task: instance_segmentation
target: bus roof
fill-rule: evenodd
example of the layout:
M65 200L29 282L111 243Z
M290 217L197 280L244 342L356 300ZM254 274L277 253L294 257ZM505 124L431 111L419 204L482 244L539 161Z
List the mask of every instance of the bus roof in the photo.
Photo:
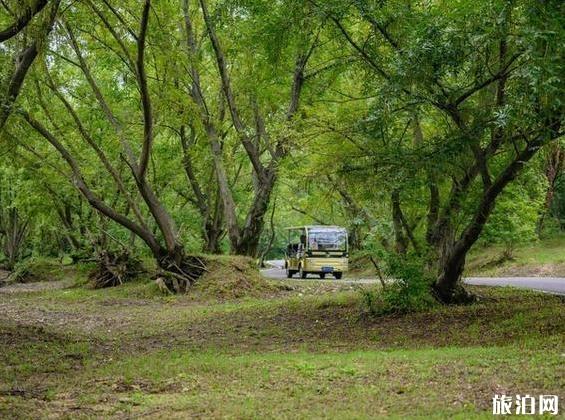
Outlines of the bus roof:
M346 230L344 227L335 225L303 225L305 226L300 226L290 227L284 228L287 230L309 229L339 229Z

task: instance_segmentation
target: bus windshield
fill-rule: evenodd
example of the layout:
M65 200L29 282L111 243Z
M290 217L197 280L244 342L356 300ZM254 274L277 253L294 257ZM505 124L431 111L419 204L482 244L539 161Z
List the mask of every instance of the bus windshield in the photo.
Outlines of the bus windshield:
M314 251L318 250L329 251L346 251L347 243L347 234L345 229L327 228L308 228L308 249Z

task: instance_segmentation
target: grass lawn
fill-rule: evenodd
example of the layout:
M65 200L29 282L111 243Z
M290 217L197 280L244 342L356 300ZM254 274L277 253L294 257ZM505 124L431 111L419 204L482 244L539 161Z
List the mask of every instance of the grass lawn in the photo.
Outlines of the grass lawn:
M65 289L0 295L0 418L59 417L143 416L167 418L205 417L226 418L366 418L378 416L490 417L492 394L557 394L564 398L565 378L565 317L560 297L507 289L474 288L485 299L480 303L463 307L439 308L419 313L371 318L364 317L359 293L348 286L327 288L303 286L261 298L200 302L189 297L156 297L148 284L140 282L108 290Z
M492 246L475 248L470 254L466 268L467 275L494 276L526 276L565 277L565 234L555 237L517 246L510 260L501 258L504 250L504 246Z

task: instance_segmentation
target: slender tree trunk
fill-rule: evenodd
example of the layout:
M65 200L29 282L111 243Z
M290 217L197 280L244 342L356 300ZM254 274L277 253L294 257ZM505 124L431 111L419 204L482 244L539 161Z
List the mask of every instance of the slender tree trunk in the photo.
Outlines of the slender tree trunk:
M544 202L544 206L537 225L537 231L538 237L542 233L546 217L550 212L551 207L555 193L555 188L560 177L563 176L563 172L565 169L565 150L558 143L549 149L546 161L545 173L548 183Z
M63 208L57 207L56 211L66 231L65 233L65 237L72 251L76 251L80 249L80 242L77 238L74 232L75 231L72 220L71 210L69 204L65 203Z
M25 8L17 20L12 24L4 29L0 31L0 43L5 41L15 36L19 33L28 25L35 15L39 13L47 4L49 0L35 0L30 6Z
M264 267L264 261L267 255L271 250L273 246L275 239L276 235L274 217L276 209L276 197L274 202L273 202L271 214L270 219L270 233L269 240L266 247L261 253L259 261L259 267Z
M218 140L217 131L213 125L200 88L198 69L193 65L191 69L193 84L192 96L202 110L204 122L209 138L220 191L222 196L228 235L233 253L257 257L259 239L264 225L264 217L268 209L270 196L277 178L277 166L287 152L286 138L282 137L276 142L270 143L269 136L265 129L259 110L254 110L256 126L255 133L250 135L252 128L248 126L237 104L237 97L233 91L226 58L209 12L206 0L199 0L200 7L208 36L215 57L223 94L234 128L253 168L256 183L254 197L242 227L238 223L235 203L228 183L225 169L222 160L221 146ZM291 121L298 110L300 97L305 79L304 74L305 67L316 45L317 38L306 53L298 55L291 85L291 96L286 116L287 121ZM197 48L191 21L189 17L187 0L183 1L188 45L193 54L192 60L196 58ZM262 138L266 143L266 148L272 157L268 165L262 162L263 151L257 141Z
M392 214L393 224L395 236L395 246L397 254L406 254L407 249L408 245L406 237L403 232L402 213L400 205L400 194L398 189L396 189L391 193Z
M4 235L3 251L7 259L4 267L8 270L12 270L22 255L23 246L28 232L28 221L22 219L17 209L15 208L9 208L3 218L4 225L2 228Z
M259 186L250 209L243 228L234 250L237 255L245 255L253 257L257 256L259 242L264 224L264 217L268 209L271 194L275 184L276 178L276 168L268 168L266 177Z
M207 253L220 254L220 241L223 234L222 202L215 187L216 192L215 197L204 193L195 173L190 152L191 145L194 145L196 138L194 130L191 127L190 134L190 138L187 137L185 128L183 125L180 130L180 137L183 154L183 166L187 177L188 183L194 195L194 198L189 199L197 208L203 221L202 231L202 235L204 242L203 251Z
M221 250L220 246L222 238L224 234L222 203L220 197L216 197L214 211L209 213L206 219L205 228L205 243L204 252L215 254L220 254Z
M339 180L335 180L332 176L328 175L327 178L331 186L336 189L340 196L343 204L346 215L353 223L349 225L349 235L348 237L350 249L355 250L361 249L363 236L362 231L363 225L367 228L373 226L377 223L367 210L358 203L343 184ZM355 220L362 220L363 224L360 224Z
M12 74L8 84L7 90L0 98L0 132L3 128L12 111L13 106L20 92L27 74L29 70L51 30L59 7L60 0L54 0L48 24L43 33L37 36L33 43L26 47L17 58L15 70ZM8 39L19 33L22 29L26 27L30 20L46 6L46 1L40 0L35 3L11 26L0 33L0 42Z

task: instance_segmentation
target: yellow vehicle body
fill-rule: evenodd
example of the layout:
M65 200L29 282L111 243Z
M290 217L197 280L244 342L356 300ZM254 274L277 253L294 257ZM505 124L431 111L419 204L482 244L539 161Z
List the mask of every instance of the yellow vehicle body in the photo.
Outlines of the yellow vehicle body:
M310 274L318 275L321 279L330 274L337 279L341 279L343 275L348 269L348 253L347 230L338 226L316 226L304 226L287 228L288 232L288 242L285 257L285 268L287 277L291 278L298 273L301 278L305 278Z

